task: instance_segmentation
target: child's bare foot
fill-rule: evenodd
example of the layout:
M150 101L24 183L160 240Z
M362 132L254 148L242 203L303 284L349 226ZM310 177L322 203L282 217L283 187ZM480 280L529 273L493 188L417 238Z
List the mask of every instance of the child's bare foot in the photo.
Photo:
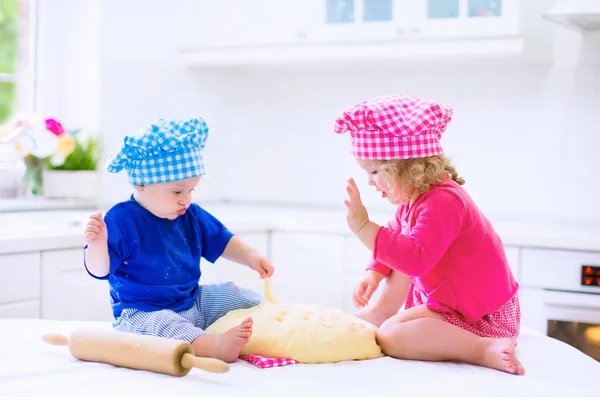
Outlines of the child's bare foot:
M489 344L485 347L483 355L483 364L484 366L517 375L524 375L525 370L515 355L515 349L512 340L508 338L500 338L496 339L489 339Z
M226 362L233 362L237 360L243 347L247 344L252 334L252 329L253 321L251 317L247 317L240 325L220 334L217 342L216 353L216 357Z
M396 314L392 312L388 312L377 310L373 308L366 308L354 314L356 317L368 322L376 326L376 327L380 327L383 322L395 315Z
M253 321L251 317L247 317L240 325L230 329L224 333L218 334L204 334L197 337L192 343L196 356L216 358L228 362L235 362L239 357L241 350L248 342L252 334L252 329Z

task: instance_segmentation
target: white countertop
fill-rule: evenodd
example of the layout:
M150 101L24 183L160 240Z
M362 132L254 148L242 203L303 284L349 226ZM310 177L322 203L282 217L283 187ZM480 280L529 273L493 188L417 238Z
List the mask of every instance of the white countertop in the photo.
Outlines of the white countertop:
M83 230L88 217L93 210L53 210L49 211L31 211L0 213L0 253L6 253L71 248L84 246ZM321 234L352 235L345 222L345 210L324 210L304 208L255 206L226 204L207 204L203 207L221 220L234 232L241 233L268 231L299 232ZM549 223L526 223L502 221L492 221L506 246L546 248L587 251L600 251L600 227ZM393 214L392 208L389 213L371 213L370 217L374 221L381 224L385 223Z
M51 210L63 210L67 209L72 210L90 209L96 206L96 202L92 200L76 199L54 199L32 196L30 197L6 198L0 198L0 213L14 212L37 211L42 210L46 211Z

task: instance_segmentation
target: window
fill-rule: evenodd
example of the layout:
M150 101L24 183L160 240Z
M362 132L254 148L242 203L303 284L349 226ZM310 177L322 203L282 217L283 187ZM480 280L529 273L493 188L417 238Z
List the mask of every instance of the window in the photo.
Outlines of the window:
M0 0L0 125L4 124L9 121L15 114L32 112L34 108L34 42L35 12L36 4L35 0Z
M357 21L370 22L391 21L393 17L393 0L327 0L326 5L326 20L328 24L353 23Z
M453 18L466 17L473 18L482 17L497 17L502 16L502 0L428 0L428 19L435 19Z

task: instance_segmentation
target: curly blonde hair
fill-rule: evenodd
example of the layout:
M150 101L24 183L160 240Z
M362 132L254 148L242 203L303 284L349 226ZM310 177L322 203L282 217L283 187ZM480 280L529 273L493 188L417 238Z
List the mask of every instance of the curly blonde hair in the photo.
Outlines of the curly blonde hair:
M456 182L462 186L465 182L464 178L460 177L455 168L447 157L442 155L429 157L412 159L383 161L380 166L380 170L386 173L396 181L401 178L405 178L410 187L413 188L420 195L428 191L433 184L440 182L448 175Z

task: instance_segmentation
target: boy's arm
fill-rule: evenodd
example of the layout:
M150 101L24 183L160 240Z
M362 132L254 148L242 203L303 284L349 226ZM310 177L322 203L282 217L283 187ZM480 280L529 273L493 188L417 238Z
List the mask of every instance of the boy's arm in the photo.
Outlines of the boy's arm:
M249 246L240 238L234 235L230 240L222 253L222 257L230 261L245 265L258 272L262 278L271 276L273 272L273 268L269 261L259 254L256 250Z
M85 265L89 273L94 276L100 278L108 276L110 268L110 261L107 242L95 243L88 246L85 252Z
M198 206L194 206L194 211L202 229L202 257L214 264L219 257L221 257L233 262L248 266L257 272L263 278L271 276L273 272L273 268L269 261L267 260L254 249L249 246L240 238L235 235L216 218L209 213Z
M126 255L125 248L123 241L123 236L120 229L112 218L103 218L100 213L96 213L90 216L85 232L85 237L87 244L84 249L84 264L87 271L92 277L99 279L108 279L109 274L117 269Z
M258 252L249 246L241 239L239 237L234 235L230 240L222 253L222 257L230 261L240 264L249 266L249 257L251 253L256 253Z

